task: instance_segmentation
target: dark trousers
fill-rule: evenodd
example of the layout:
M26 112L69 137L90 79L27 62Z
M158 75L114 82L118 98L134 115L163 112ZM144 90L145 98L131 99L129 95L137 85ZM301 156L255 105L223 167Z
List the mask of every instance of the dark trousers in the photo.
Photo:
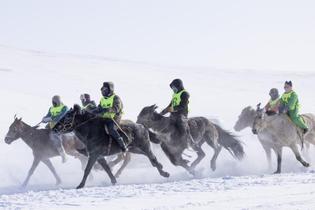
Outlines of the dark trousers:
M188 123L188 119L186 115L180 114L172 114L171 117L172 122L173 122L180 133L181 135L185 135L187 138L188 142L193 149L195 150L199 149L197 147L197 145L192 136L190 132L189 124Z
M185 115L176 114L172 114L171 117L171 119L174 124L178 130L181 134L187 134L185 133L189 132L189 127L187 117L183 116Z
M115 139L116 140L117 140L121 137L113 120L105 120L105 125L106 125L108 129L109 135Z

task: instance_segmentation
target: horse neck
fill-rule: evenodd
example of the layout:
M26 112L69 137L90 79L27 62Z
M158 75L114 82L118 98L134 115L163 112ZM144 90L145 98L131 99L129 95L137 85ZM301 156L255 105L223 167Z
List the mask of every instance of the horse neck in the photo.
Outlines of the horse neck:
M81 116L77 117L75 122L78 127L77 126L74 130L75 135L85 144L87 144L88 139L86 138L91 131L92 131L91 128L95 129L95 124L94 126L93 120L92 120L86 115L79 115Z
M248 122L248 127L252 128L253 126L253 124L255 120L256 115L256 111L254 109L250 109L248 115L249 116L246 120L247 124Z
M31 126L22 121L23 126L22 135L21 133L21 138L26 144L32 148L34 148L34 144L35 145L33 136L35 129L31 127Z
M151 127L154 131L155 130L159 132L163 132L166 128L168 128L170 124L170 119L169 117L165 117L161 115L161 119L160 119L153 121L152 122Z

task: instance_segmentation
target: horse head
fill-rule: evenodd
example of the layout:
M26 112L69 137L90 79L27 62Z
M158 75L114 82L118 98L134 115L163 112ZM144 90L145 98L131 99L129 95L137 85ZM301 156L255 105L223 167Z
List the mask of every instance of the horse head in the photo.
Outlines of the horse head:
M5 141L7 144L11 144L14 141L21 137L22 134L24 130L24 123L22 122L22 118L17 118L15 114L14 118L14 122L10 125L9 130L5 137Z
M137 123L141 124L147 127L151 127L151 123L158 120L162 117L159 113L156 112L156 110L158 107L155 103L154 105L148 106L143 108L137 118Z
M241 113L238 117L238 119L234 126L234 130L236 131L240 131L248 127L250 127L252 126L256 115L256 111L250 106L248 106L244 108Z

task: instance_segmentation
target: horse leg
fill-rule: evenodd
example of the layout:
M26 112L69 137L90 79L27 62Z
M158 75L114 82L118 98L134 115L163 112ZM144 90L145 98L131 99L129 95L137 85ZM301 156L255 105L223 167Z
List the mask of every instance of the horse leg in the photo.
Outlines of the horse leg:
M211 168L214 172L216 169L216 161L222 149L222 145L221 147L217 142L216 144L215 138L212 137L211 133L208 133L205 138L206 141L208 145L214 149L214 153L212 158L211 161Z
M80 184L77 187L77 189L83 188L86 182L86 180L91 171L91 170L97 159L99 155L97 154L91 154L89 157L87 165L84 171L84 175L82 180Z
M195 168L202 160L205 156L205 153L202 149L200 145L199 147L195 147L195 151L197 152L197 157L195 161L193 161L193 163L191 165L191 169L195 169Z
M310 165L310 164L303 160L300 154L296 145L295 143L294 145L293 145L290 147L293 152L295 155L297 160L305 167L309 167Z
M268 169L271 170L272 166L271 159L271 148L269 146L262 144L264 150L266 154L266 157L268 165Z
M115 175L116 179L117 178L121 175L122 172L129 163L131 159L131 154L128 152L126 153L125 154L124 160L122 165L118 170Z
M116 159L112 161L108 162L108 166L111 168L118 164L120 162L124 159L124 157L123 153L119 153L121 154L118 154Z
M161 176L165 177L169 177L170 175L169 173L163 170L163 165L160 163L158 161L156 157L152 152L150 148L150 144L149 143L147 144L146 142L146 145L142 145L139 147L132 148L131 152L138 154L141 154L147 157L151 163L153 167L156 167Z
M188 161L182 158L181 155L183 153L178 154L174 154L170 152L168 148L165 144L161 143L161 145L160 145L165 154L169 159L173 165L178 166L180 166L186 169L190 174L194 175L194 170L192 168L188 166Z
M83 172L86 166L87 166L88 158L89 157L85 157L87 156L81 154L80 152L77 156L77 160L78 158L81 164L81 169ZM94 177L92 171L91 172L88 177L88 179L89 181L93 181L94 179ZM95 168L95 165L94 166Z
M97 161L103 168L106 172L110 178L111 180L111 182L114 186L117 182L116 179L112 173L112 172L106 161L104 157L100 157L102 158L98 158Z
M49 159L44 159L46 160L42 160L42 161L50 170L53 174L56 180L56 185L62 184L61 183L61 179L57 173L52 163Z
M211 168L214 172L216 169L216 161L218 157L218 156L220 153L222 149L222 146L220 146L212 148L214 149L214 154L211 160Z
M38 165L40 161L39 158L35 157L34 158L31 168L29 170L27 177L23 183L22 186L23 188L26 187L30 179L30 178L34 172Z
M278 174L281 173L282 156L282 148L281 148L277 150L275 150L275 151L277 155L277 169L274 173L274 174Z
M304 148L302 151L303 158L304 157L305 157L307 161L311 162L311 158L309 153L310 151L310 143L308 142L304 142L305 147Z

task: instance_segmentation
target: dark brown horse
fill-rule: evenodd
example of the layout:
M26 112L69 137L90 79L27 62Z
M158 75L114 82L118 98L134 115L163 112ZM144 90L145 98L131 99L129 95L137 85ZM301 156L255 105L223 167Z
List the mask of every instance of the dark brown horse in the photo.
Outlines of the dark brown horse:
M211 166L212 170L216 170L216 160L222 148L222 147L229 151L235 159L241 160L244 155L244 150L241 142L231 133L221 128L220 126L213 123L209 120L203 117L194 117L188 119L188 123L191 134L196 144L197 157L189 167L188 165L188 161L182 158L183 151L188 148L188 143L187 138L180 133L172 121L170 117L165 117L156 112L157 106L155 105L151 105L143 108L137 118L137 123L143 124L146 127L151 129L156 132L156 136L161 142L161 147L164 152L172 163L176 166L181 166L186 169L189 173L194 174L194 169L206 155L201 147L205 142L214 149L214 154L211 161Z
M80 106L76 105L71 109L70 109L56 125L54 129L57 132L65 133L72 132L85 144L87 153L89 159L85 169L83 178L77 188L81 188L84 187L86 180L94 164L97 162L101 165L108 175L111 180L112 184L116 184L116 179L113 175L109 166L104 156L107 156L122 153L121 149L117 143L111 138L104 128L104 119L98 117L93 114L86 112L82 112ZM163 166L158 161L154 154L152 153L150 143L150 135L148 130L142 125L129 121L125 120L122 128L132 141L128 146L129 152L144 155L149 159L152 165L157 169L161 176L165 177L169 177L169 173L163 170Z

